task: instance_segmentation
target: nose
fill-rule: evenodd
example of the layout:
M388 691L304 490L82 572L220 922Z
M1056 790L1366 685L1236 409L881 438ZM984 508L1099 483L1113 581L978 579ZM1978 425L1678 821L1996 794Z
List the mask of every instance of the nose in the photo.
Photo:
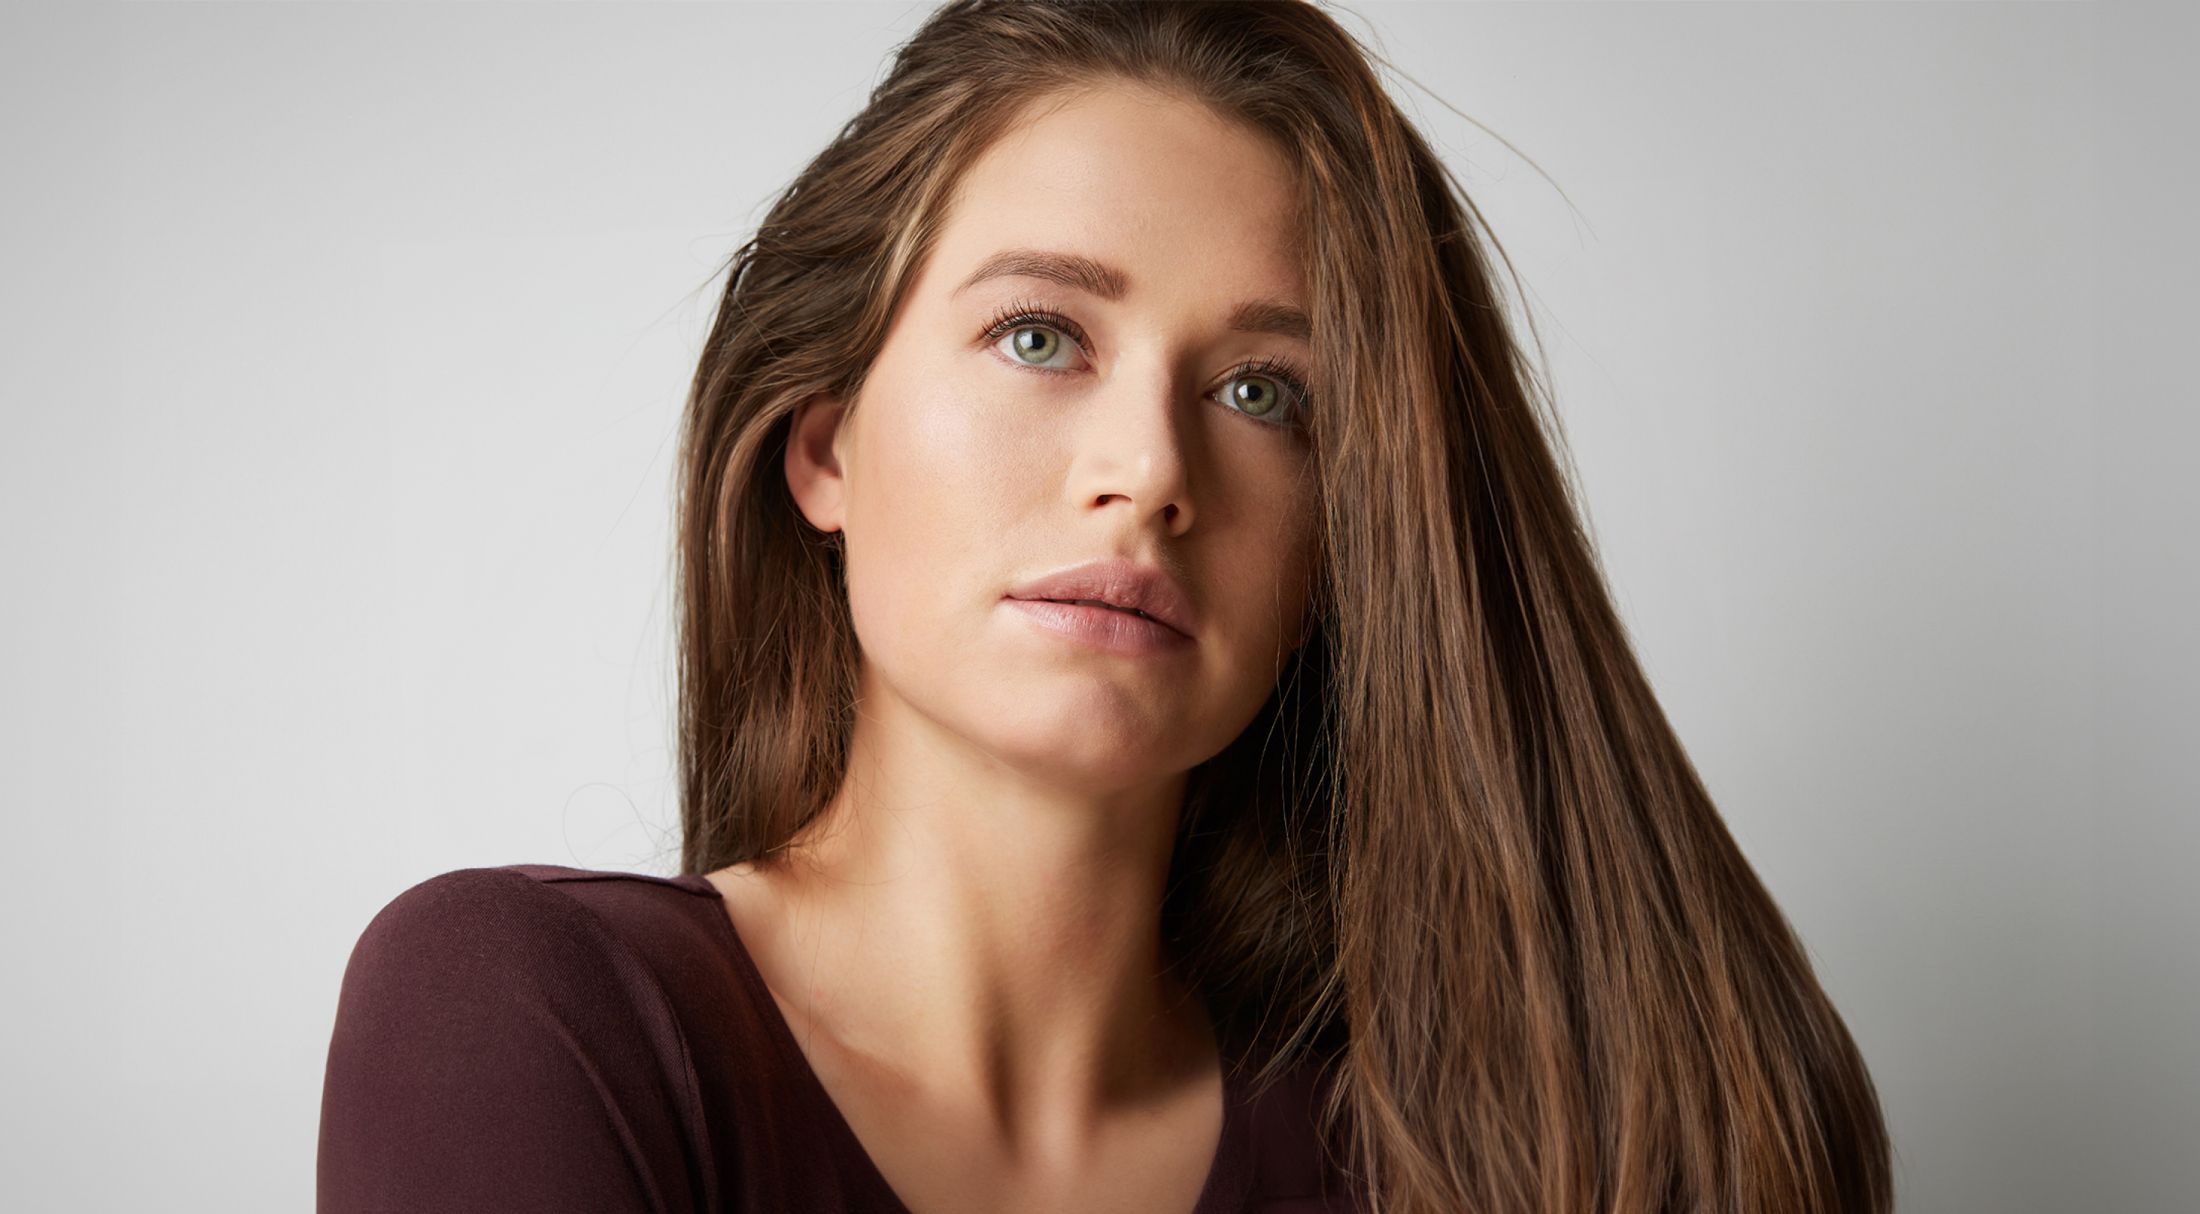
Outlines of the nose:
M1164 535L1179 536L1191 525L1193 513L1188 484L1187 432L1196 433L1196 421L1182 401L1186 393L1166 367L1155 367L1147 374L1117 376L1096 396L1086 414L1067 488L1076 507L1133 511L1141 527L1158 524Z

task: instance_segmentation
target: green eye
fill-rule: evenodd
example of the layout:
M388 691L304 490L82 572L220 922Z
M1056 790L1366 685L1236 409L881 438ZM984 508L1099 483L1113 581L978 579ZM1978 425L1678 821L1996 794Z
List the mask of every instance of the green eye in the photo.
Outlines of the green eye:
M1263 417L1280 406L1280 394L1272 380L1264 376L1240 376L1230 381L1228 388L1232 404L1250 415Z
M1311 392L1297 372L1287 364L1264 358L1247 363L1236 369L1219 394L1230 407L1255 419L1288 428L1302 424L1311 403Z
M1221 388L1208 393L1208 399L1220 398L1226 406L1258 422L1286 430L1301 426L1313 400L1310 387L1292 364L1273 358L1258 358L1236 366ZM1009 337L1016 363L1042 372L1065 373L1072 369L1045 365L1062 352L1066 340L1081 350L1088 348L1084 332L1065 316L1032 303L1018 302L989 322L982 337L997 344Z
M1042 371L1060 371L1069 369L1044 365L1060 353L1065 342L1074 343L1080 350L1087 348L1085 334L1068 318L1033 303L1018 302L990 322L983 333L984 338L997 344L1005 337L1010 338L1014 359L1019 363Z
M1018 358L1027 361L1041 363L1049 361L1057 351L1061 343L1060 335L1050 329L1039 326L1028 326L1012 331L1012 344Z

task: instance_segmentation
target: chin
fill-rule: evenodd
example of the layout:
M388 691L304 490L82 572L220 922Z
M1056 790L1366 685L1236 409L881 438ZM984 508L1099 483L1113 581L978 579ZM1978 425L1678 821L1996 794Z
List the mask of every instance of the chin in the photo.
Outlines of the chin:
M987 730L978 745L1001 763L1033 780L1094 792L1116 791L1147 783L1171 774L1165 751L1174 740L1167 729L1149 725L1097 728L1092 718L1067 711L1051 711L1033 704L1027 712Z

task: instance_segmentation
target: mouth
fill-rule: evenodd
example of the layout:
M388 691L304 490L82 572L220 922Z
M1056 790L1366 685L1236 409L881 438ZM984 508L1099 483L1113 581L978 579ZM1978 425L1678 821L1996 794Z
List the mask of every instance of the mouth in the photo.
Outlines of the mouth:
M1166 625L1165 621L1161 621L1150 615L1135 608L1122 606L1095 599L1056 599L1048 598L1037 601L1053 602L1084 606L1098 607L1125 613Z
M1194 603L1183 584L1160 564L1119 557L1096 560L1028 580L1006 592L1009 599L1064 608L1098 608L1096 612L1082 613L1087 619L1104 620L1117 615L1133 617L1141 627L1149 625L1159 633L1189 640L1198 630Z
M1038 627L1088 649L1126 657L1179 658L1194 651L1195 643L1190 636L1150 613L1094 598L1008 597L1003 602L1018 609L1018 614Z

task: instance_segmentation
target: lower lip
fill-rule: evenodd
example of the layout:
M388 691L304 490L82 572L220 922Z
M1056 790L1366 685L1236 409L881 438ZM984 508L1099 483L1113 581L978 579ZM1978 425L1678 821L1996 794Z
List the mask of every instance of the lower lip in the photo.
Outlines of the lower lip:
M1038 625L1102 651L1129 656L1157 656L1184 652L1194 647L1193 639L1153 620L1111 608L1041 600L1009 599L1003 600Z

